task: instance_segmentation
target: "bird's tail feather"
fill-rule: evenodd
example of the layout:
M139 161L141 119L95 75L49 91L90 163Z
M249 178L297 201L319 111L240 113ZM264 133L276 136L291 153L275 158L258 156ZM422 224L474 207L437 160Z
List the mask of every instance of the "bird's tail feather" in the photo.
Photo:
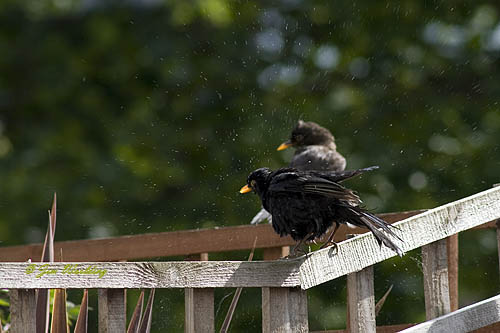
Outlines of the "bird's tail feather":
M403 241L399 236L392 231L389 227L393 227L393 226L374 215L366 211L359 207L349 207L349 210L357 216L357 220L355 224L357 225L361 224L367 228L372 232L380 246L383 244L395 252L401 257L404 255L404 251L391 240L385 233L393 237ZM381 228L384 232L378 229Z

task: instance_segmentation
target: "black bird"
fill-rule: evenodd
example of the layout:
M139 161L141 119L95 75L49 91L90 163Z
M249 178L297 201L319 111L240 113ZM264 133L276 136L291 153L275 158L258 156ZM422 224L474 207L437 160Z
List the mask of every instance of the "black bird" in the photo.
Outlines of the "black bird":
M306 122L299 120L296 126L292 131L290 139L280 145L277 149L278 151L291 147L297 148L293 157L289 165L290 168L294 168L300 170L341 171L345 170L346 165L346 159L337 151L334 137L329 130L313 122Z
M305 241L310 241L321 236L335 223L335 228L326 244L331 241L340 224L349 224L368 229L372 232L380 245L384 244L402 257L403 252L386 234L402 240L388 227L392 226L359 206L362 200L352 191L339 183L358 174L379 168L375 166L351 171L335 172L313 171L302 171L292 168L284 168L273 171L268 168L261 168L254 171L248 176L247 183L239 192L246 193L253 191L258 194L265 209L272 214L272 225L275 231L281 236L289 235L298 242L294 250Z
M281 144L277 149L278 151L293 147L297 148L293 157L289 165L290 168L294 168L300 170L341 171L345 170L346 163L346 159L337 151L334 137L329 130L313 122L306 122L299 120L292 132L289 140ZM261 222L266 219L272 223L272 217L265 209L261 209L257 215L252 219L251 224L256 224Z

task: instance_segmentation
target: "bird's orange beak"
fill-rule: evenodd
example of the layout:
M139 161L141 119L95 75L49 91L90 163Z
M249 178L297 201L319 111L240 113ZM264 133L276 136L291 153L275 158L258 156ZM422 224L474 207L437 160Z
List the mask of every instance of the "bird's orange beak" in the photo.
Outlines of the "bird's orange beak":
M280 151L288 148L292 146L293 145L291 141L287 141L283 143L277 148L277 151Z
M248 193L252 191L252 189L247 185L246 185L242 187L239 192L242 194Z

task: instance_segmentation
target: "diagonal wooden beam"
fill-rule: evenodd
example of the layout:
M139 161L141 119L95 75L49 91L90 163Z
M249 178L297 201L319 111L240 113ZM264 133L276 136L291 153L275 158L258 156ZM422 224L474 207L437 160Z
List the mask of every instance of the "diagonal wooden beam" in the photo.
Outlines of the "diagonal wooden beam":
M408 218L393 225L400 229L394 231L405 241L399 243L403 251L409 251L495 219L500 218L500 188L496 187L476 194ZM355 272L396 255L393 251L385 247L380 248L372 234L363 234L338 244L338 251L334 251L332 247L323 249L308 255L300 267L301 288L307 289L347 274Z

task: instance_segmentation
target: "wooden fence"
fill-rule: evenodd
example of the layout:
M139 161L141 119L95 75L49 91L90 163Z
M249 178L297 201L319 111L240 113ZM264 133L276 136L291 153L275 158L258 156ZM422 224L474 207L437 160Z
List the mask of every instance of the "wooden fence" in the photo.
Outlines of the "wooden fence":
M264 260L280 258L294 242L290 238L278 238L266 225L175 232L82 241L56 242L55 249L62 248L67 262L46 264L25 261L29 258L40 258L41 245L5 247L0 249L0 288L11 289L12 326L15 332L34 332L35 288L99 288L99 332L123 332L125 328L125 288L185 288L186 311L185 328L188 332L214 332L214 319L213 288L228 287L262 287L262 331L267 332L308 332L308 323L306 290L344 275L348 276L348 295L349 320L347 325L351 332L376 332L373 278L373 265L396 255L390 249L379 247L374 237L368 232L340 242L336 252L329 247L295 259L247 262L243 261L208 261L207 253L251 248L257 236L257 248L264 248ZM500 322L499 296L494 297L458 310L457 278L458 274L458 233L473 228L496 227L500 247L500 235L496 220L500 218L500 186L431 210L381 215L385 219L395 223L399 229L395 232L405 241L399 244L404 251L422 248L426 316L427 322L411 327L408 331L465 332ZM141 262L108 262L168 256L195 254L199 261ZM376 328L380 333L397 331L412 325L407 324ZM488 330L500 330L500 326L488 326ZM337 241L346 237L339 232Z

